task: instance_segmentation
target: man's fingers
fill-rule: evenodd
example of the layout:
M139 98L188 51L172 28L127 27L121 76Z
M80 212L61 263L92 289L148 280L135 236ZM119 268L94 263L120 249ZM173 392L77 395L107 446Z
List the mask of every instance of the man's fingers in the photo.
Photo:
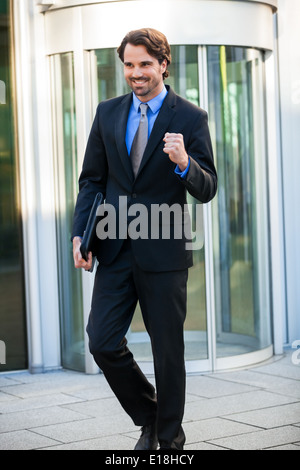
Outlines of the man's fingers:
M168 149L170 151L178 151L182 149L183 145L183 137L181 134L171 133L166 133L163 140L165 142L164 149L165 152L168 153Z
M182 150L183 144L182 135L180 134L176 134L166 133L164 138L163 141L165 142L164 149L163 149L165 153L169 153L178 152Z
M92 265L92 252L89 252L88 255L88 262L87 260L85 267L83 268L87 271L89 271L91 269Z
M76 259L75 262L75 268L81 268L87 270L89 270L91 268L92 264L92 257L87 260L89 261L85 261L82 257L81 259Z
M81 238L80 240L78 236L73 239L73 250L74 264L75 268L81 268L87 270L91 269L92 265L92 252L88 252L88 258L87 262L82 256L80 249L81 243Z
M183 135L179 133L169 133L167 132L164 137L163 140L166 142L183 142Z

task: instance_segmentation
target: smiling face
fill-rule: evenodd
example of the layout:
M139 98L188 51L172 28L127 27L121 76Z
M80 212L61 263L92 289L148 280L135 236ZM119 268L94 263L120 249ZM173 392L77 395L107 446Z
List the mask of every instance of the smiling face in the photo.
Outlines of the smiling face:
M127 82L130 87L139 99L143 102L147 102L159 94L163 88L163 74L167 67L167 61L165 60L160 64L158 60L149 54L145 46L141 45L136 46L129 43L125 46L124 55L124 75Z

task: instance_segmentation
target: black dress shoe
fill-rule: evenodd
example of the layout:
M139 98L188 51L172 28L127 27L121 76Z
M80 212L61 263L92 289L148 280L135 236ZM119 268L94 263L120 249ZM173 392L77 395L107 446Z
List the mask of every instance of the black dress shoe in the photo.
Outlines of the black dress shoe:
M158 440L156 430L156 425L146 425L148 426L143 426L141 430L142 430L141 436L138 441L134 449L135 450L156 450L158 446Z

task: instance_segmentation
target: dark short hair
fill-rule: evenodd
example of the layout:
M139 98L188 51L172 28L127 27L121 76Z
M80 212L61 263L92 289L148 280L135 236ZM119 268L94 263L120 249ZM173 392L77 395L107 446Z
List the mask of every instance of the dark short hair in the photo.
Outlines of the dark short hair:
M117 50L117 51L122 62L124 62L124 51L127 44L131 44L135 46L141 45L145 46L146 50L151 56L156 58L160 64L165 60L167 61L167 67L171 64L171 53L169 44L165 35L159 31L151 28L142 28L144 29L135 30L127 33ZM163 75L163 79L167 78L169 75L167 68L166 70Z

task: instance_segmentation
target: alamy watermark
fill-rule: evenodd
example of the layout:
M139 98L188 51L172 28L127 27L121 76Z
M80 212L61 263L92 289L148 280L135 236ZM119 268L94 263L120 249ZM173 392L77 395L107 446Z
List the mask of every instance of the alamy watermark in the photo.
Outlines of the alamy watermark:
M4 341L0 340L0 365L2 364L6 364L6 345Z
M140 203L133 204L128 207L128 196L119 196L119 209L117 214L116 207L108 203L100 205L97 210L97 216L101 218L97 225L96 230L97 237L101 240L108 238L111 239L125 239L129 235L131 239L148 239L155 240L162 239L166 240L171 239L185 239L185 250L197 250L203 248L204 238L202 207L200 204L184 204L183 206L177 203L170 206L167 204L150 204L149 207ZM191 218L193 221L193 228L191 224Z
M297 350L293 352L292 357L292 363L295 365L299 365L300 363L300 340L297 340L292 343L292 348Z

